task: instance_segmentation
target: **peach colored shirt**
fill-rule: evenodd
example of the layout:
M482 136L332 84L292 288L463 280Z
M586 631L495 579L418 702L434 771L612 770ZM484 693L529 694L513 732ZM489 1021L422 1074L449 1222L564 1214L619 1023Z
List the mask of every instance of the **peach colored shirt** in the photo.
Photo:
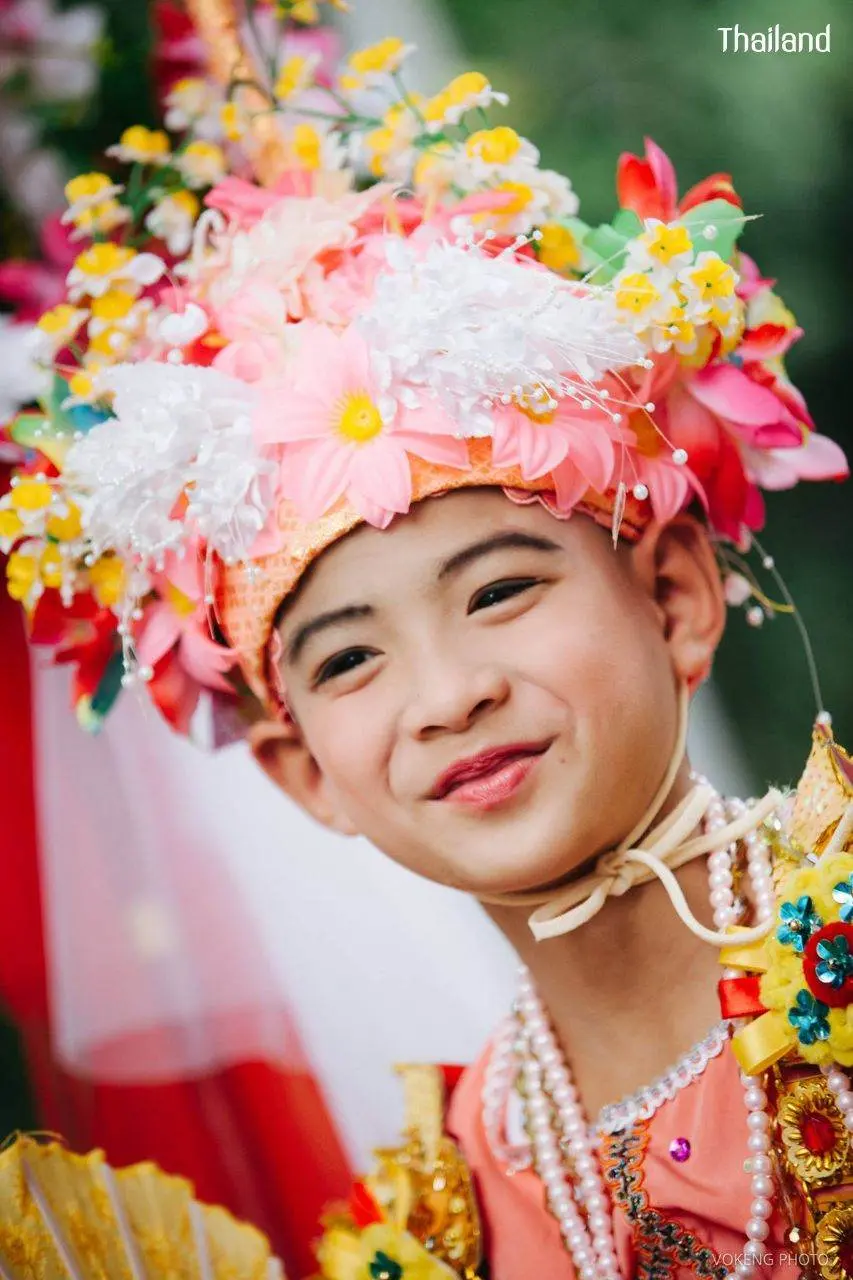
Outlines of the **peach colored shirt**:
M749 1177L743 1167L747 1152L746 1111L737 1063L727 1042L720 1054L710 1059L702 1074L665 1102L648 1121L640 1121L620 1134L601 1137L599 1151L614 1209L614 1238L623 1280L686 1280L689 1276L722 1280L733 1271L745 1243L745 1227L751 1199ZM484 1222L485 1246L492 1280L575 1280L576 1272L545 1202L542 1185L532 1169L509 1175L492 1152L481 1121L481 1095L488 1050L460 1079L449 1102L448 1129L460 1144L474 1176ZM786 1224L774 1213L764 1255L753 1274L763 1280L792 1280L800 1274L794 1246L785 1242ZM691 1143L690 1158L679 1164L668 1154L671 1141L681 1136Z

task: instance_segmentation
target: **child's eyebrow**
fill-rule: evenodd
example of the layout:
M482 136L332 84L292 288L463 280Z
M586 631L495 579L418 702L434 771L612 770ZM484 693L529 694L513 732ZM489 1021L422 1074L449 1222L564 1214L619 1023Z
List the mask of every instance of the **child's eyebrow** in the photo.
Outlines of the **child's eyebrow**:
M558 551L562 549L560 545L548 538L518 530L508 530L489 536L465 547L442 562L437 573L437 578L440 582L476 560L497 550L512 547L521 547L549 551Z
M482 539L459 550L440 563L436 575L437 581L443 581L477 560L498 550L509 548L529 548L551 552L561 550L561 545L545 537L518 530L506 530ZM340 623L374 616L376 611L370 604L349 604L321 614L298 627L286 648L286 659L289 664L294 664L302 653L308 640L318 633Z

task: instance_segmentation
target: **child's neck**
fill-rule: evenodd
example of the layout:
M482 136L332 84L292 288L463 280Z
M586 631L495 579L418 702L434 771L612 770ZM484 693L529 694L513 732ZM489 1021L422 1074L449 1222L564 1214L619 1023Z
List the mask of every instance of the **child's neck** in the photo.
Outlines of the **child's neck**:
M577 930L564 936L536 943L527 926L527 913L516 908L492 907L488 910L531 973L569 1063L587 1114L592 1118L601 1107L651 1082L707 1032L720 1018L716 989L719 972L718 950L689 932L676 915L661 882L653 880L607 902L601 912ZM711 926L705 857L698 857L675 873L696 918ZM686 768L661 815L683 798L690 786Z

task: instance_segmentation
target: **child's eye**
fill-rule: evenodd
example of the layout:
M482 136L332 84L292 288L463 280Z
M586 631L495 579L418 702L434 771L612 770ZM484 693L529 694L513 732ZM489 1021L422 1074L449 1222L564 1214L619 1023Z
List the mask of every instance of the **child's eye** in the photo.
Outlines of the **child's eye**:
M487 608L508 598L522 593L538 583L538 579L525 579L500 582L490 585L474 596L469 607L469 613L477 611L482 608Z
M320 668L314 680L315 687L335 677L362 665L361 659L372 656L372 652L366 649L352 648L335 655L326 661Z

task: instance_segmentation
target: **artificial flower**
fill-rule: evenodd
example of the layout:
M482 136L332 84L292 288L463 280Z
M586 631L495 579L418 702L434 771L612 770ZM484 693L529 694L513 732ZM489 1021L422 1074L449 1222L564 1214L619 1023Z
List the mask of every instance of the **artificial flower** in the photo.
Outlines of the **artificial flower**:
M648 137L645 141L645 159L640 158L630 153L620 155L617 167L617 194L620 207L634 212L642 220L653 218L668 223L695 207L715 199L724 200L739 209L742 203L734 190L730 175L723 173L714 174L692 187L679 201L675 171L666 153Z
M111 242L103 242L91 246L78 255L67 277L68 295L70 302L75 303L84 297L97 298L114 289L119 288L138 294L144 288L157 282L165 270L165 263L157 255L150 253L137 253L134 249Z
M285 103L307 89L314 83L316 70L321 60L321 54L316 53L294 54L285 59L279 71L273 90L275 97Z
M173 163L190 187L197 188L214 185L224 179L227 169L224 154L220 146L213 142L202 140L189 142L174 158Z
M192 233L200 208L198 198L190 191L183 190L163 197L148 213L145 220L146 228L157 238L163 240L169 252L175 257L179 257L186 253L192 243Z
M509 96L493 89L486 76L477 72L466 72L456 77L442 90L424 104L423 115L429 132L440 132L445 125L457 125L462 117L475 108L487 109L494 101L505 106Z
M153 130L141 125L133 125L123 131L119 143L107 148L107 154L127 163L158 164L162 165L170 160L170 145L168 136L163 130Z
M176 132L183 132L190 129L197 134L202 123L211 119L218 105L218 97L212 85L201 77L192 76L182 78L174 83L165 98L165 122L167 129Z
M392 1280L451 1280L457 1273L425 1249L415 1237L399 1228L383 1222L370 1224L360 1231L341 1225L334 1225L327 1230L317 1250L323 1280L374 1280L385 1274Z
M816 912L812 899L807 895L802 895L794 902L784 901L779 908L780 925L775 935L781 944L792 947L797 953L802 953L806 942L823 924Z
M346 61L346 68L339 80L340 88L348 92L367 88L398 71L407 57L413 50L415 46L405 44L399 37L387 37L374 44L353 52Z
M426 460L465 469L469 464L464 443L453 438L454 425L435 405L413 402L411 407L388 406L370 361L368 344L353 327L338 335L321 326L313 326L301 340L297 370L284 384L263 389L254 419L256 438L260 444L281 446L281 492L295 502L304 520L317 518L344 494L370 522L384 528L395 514L407 511L412 499L412 480L407 454L414 454ZM279 411L284 396L289 407L286 416Z

